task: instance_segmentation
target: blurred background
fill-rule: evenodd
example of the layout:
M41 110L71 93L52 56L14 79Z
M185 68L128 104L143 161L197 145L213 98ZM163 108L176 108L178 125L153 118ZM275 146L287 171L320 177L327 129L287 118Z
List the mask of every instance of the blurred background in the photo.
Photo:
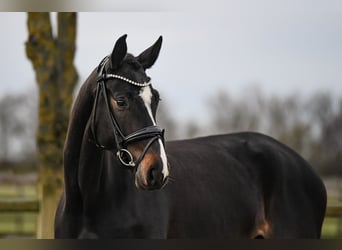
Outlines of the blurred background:
M117 38L127 33L128 51L136 55L152 44L162 34L164 39L163 46L158 61L148 73L151 77L155 88L159 90L162 99L157 118L159 125L165 128L167 140L241 131L256 131L270 135L293 148L309 161L324 180L328 191L330 209L323 228L323 237L328 238L342 237L341 205L342 201L342 76L341 72L342 58L342 5L341 1L316 2L306 1L282 3L264 0L262 4L246 2L218 1L219 5L214 8L210 5L202 4L194 12L188 9L175 11L76 13L76 32L74 65L78 73L77 86L69 94L75 97L79 87L104 56L110 53ZM37 190L40 163L37 144L39 128L39 93L43 90L36 83L37 74L28 58L26 48L29 35L27 13L8 13L0 12L0 29L2 33L0 52L0 62L2 77L0 87L0 237L36 237L38 216L40 209L41 196ZM51 22L52 36L59 37L58 14L52 12L49 16ZM67 28L69 23L63 23Z

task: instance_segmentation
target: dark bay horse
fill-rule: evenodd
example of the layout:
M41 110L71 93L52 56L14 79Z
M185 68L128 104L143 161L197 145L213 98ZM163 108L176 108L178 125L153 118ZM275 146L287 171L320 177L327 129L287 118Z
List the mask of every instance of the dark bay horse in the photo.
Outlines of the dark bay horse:
M326 191L322 182L307 162L290 148L271 138L261 134L248 132L214 136L178 141L164 142L164 131L156 125L155 117L159 100L158 92L152 87L151 82L145 71L153 65L158 57L162 41L161 37L149 48L136 57L127 53L126 35L118 39L111 54L105 58L91 74L81 88L72 110L64 151L65 190L57 209L55 223L55 238L319 238L326 207Z

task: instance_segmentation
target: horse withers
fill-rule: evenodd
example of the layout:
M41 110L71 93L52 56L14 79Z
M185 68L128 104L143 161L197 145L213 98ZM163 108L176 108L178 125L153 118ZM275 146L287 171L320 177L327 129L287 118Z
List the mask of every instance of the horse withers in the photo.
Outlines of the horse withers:
M73 106L64 151L65 189L57 209L55 223L55 238L62 238L319 238L326 207L326 191L322 182L307 162L290 148L265 135L249 132L212 136L193 139L165 142L163 129L158 127L155 120L159 99L158 91L154 89L146 72L156 61L162 44L161 36L153 45L137 56L127 53L126 34L118 39L111 54L103 59L82 86Z

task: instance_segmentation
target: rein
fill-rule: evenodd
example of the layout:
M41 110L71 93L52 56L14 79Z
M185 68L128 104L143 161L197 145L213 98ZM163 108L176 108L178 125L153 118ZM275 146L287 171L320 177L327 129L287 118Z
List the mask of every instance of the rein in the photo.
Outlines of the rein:
M106 80L111 79L118 79L133 85L140 87L144 87L149 86L152 82L139 83L119 75L111 74L106 74L105 66L109 58L105 57L99 65L97 70L98 74L97 79L97 87L93 106L92 110L91 127L93 137L95 145L100 148L106 150L114 150L98 143L95 129L96 125L95 123L97 106L101 91L106 105L107 112L111 122L115 141L116 145L116 155L119 160L124 166L133 167L138 166L143 159L149 148L156 140L161 139L164 144L164 130L157 126L149 126L138 130L126 136L122 132L113 112L112 112L108 98L106 86ZM127 148L128 145L140 141L150 139L145 146L144 149L140 155L136 161L131 152Z

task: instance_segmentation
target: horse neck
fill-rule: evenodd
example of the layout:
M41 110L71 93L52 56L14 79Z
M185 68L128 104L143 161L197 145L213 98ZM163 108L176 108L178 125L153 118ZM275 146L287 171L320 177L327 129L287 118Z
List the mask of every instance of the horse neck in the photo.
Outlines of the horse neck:
M105 195L109 192L111 197L115 197L117 203L123 195L127 194L134 186L131 173L120 164L110 151L104 150L96 146L89 138L92 138L91 134L91 130L88 125L83 138L83 139L79 165L78 179L84 205L88 206L95 205L99 200L99 195L105 199Z
M81 202L81 196L78 178L80 155L85 129L91 113L94 99L94 91L96 80L96 71L94 71L82 86L73 105L70 117L67 135L64 147L64 157L63 161L64 167L65 191L65 205L66 209L71 209L80 210L79 206Z
M89 129L87 129L84 134L79 160L78 179L78 183L82 193L83 197L88 194L93 194L91 193L97 194L99 190L100 184L100 180L102 172L102 168L103 156L104 152L93 143L94 142L89 141L90 135Z

